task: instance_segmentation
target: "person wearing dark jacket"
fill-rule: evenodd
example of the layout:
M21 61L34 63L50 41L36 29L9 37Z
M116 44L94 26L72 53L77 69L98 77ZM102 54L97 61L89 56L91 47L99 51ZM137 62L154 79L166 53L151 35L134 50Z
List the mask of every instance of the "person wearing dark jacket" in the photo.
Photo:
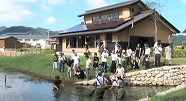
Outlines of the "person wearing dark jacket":
M80 67L78 67L76 73L74 74L78 77L76 78L83 80L85 77L85 75L83 71Z
M135 59L134 57L133 59L130 63L131 67L134 69L139 69L139 67L138 63Z

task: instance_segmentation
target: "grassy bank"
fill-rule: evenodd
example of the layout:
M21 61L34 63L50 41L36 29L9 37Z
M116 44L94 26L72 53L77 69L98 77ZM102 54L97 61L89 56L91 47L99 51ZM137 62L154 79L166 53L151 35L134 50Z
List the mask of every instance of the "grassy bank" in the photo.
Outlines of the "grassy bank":
M27 54L25 55L14 57L0 56L0 64L2 68L6 69L10 69L22 71L28 73L32 75L35 75L42 78L48 79L50 80L54 78L54 76L58 75L62 78L66 80L69 80L67 74L67 68L64 69L66 69L65 72L59 73L58 71L54 71L52 70L53 60L53 55L47 54ZM172 61L173 61L173 65L185 65L185 59L183 58L173 58ZM80 60L82 60L81 61L80 65L83 70L85 70L85 57L82 56ZM128 68L128 72L130 72L135 71L129 65ZM92 67L90 71L91 77L92 79L93 77L93 72ZM146 69L145 68L145 67L140 65L140 70ZM151 61L150 67L154 67L153 66ZM76 80L76 78L75 76L71 79ZM110 65L111 61L109 58L109 63ZM153 58L150 60L153 61ZM161 59L162 61L163 63L163 59ZM110 75L109 71L108 74L109 75Z
M165 96L155 96L150 99L150 101L186 101L185 98L186 100L186 88L173 92L170 93Z

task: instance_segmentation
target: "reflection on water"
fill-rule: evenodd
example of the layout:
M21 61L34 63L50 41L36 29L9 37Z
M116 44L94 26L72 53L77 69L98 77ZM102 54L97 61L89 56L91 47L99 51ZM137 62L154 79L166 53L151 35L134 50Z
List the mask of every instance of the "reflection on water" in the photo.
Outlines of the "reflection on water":
M69 84L65 84L65 87L61 89L62 90L58 93L54 93L52 89L53 85L52 83L45 81L37 80L37 79L25 74L14 72L7 72L6 70L7 80L7 84L6 86L4 82L5 72L0 70L0 101L116 101L116 91L106 91L104 97L105 98L101 100L97 100L94 94L92 97L88 96L94 88L93 86L85 86ZM127 86L125 87L126 93L126 100L124 101L134 101L145 97L151 92L155 93L160 92L167 90L172 87L149 86Z

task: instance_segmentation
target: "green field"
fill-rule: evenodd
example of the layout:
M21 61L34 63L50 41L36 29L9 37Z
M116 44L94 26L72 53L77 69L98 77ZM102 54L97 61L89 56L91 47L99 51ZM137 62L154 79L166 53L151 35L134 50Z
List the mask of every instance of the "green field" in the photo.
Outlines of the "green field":
M43 77L47 79L54 79L52 78L56 75L60 75L59 76L64 79L68 79L67 74L67 72L61 73L60 73L57 71L53 71L52 67L53 63L53 55L47 54L27 54L22 56L16 57L0 56L0 64L2 68L9 69L17 70L22 71L26 71L28 73L36 75L40 77ZM173 65L184 65L186 64L184 60L186 59L182 58L173 58L172 61ZM84 56L81 56L80 68L81 67L84 71L85 69L85 61L86 61ZM129 66L127 67L128 71L126 72L130 72L135 71ZM93 78L93 69L90 70L91 78ZM152 61L150 65L151 68L155 67L151 64L153 64L153 58L150 60ZM145 67L140 65L140 70L146 69L145 68ZM109 75L112 73L108 72L107 75ZM111 61L109 58L109 63L110 65ZM162 61L163 63L163 59L161 59ZM67 68L66 69L67 71Z

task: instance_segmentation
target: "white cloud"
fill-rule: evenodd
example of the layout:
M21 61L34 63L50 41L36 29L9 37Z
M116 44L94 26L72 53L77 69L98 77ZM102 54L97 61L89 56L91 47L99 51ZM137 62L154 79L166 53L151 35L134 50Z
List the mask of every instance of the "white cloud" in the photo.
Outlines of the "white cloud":
M45 23L48 24L52 24L56 23L56 19L54 17L50 16L50 17L46 19Z
M186 3L186 0L182 0L182 2Z
M0 22L6 22L19 21L23 20L29 16L33 15L35 13L31 11L27 8L26 4L28 4L36 2L36 0L0 0Z
M107 5L106 0L85 0L88 5L89 5L90 9L95 8L101 7Z
M65 1L63 0L48 0L48 3L51 4L59 4Z
M41 8L44 10L49 11L52 9L44 4L41 4Z

